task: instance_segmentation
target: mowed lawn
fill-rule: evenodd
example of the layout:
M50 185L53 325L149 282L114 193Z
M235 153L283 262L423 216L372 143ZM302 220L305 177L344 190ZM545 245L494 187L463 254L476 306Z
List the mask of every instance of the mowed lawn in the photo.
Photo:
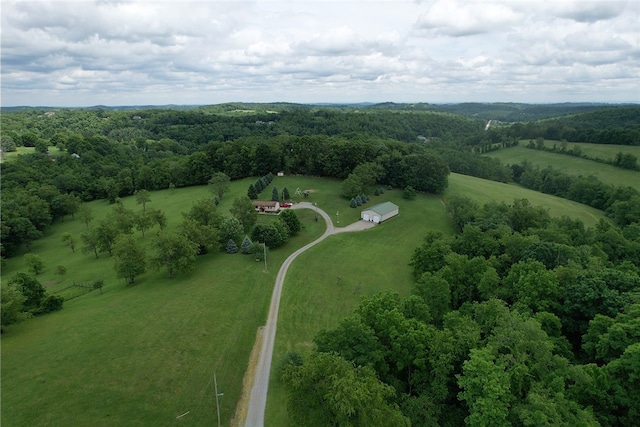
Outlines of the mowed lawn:
M604 212L582 204L555 196L542 193L527 189L514 184L507 184L460 174L452 173L449 177L449 185L444 194L445 202L448 197L456 195L465 196L481 204L491 201L513 204L514 199L527 198L532 205L546 207L551 215L558 217L564 215L572 218L582 220L586 226L594 226L600 219L605 217Z
M126 287L123 280L114 276L113 259L104 253L96 260L93 254L82 254L79 242L75 254L61 241L62 232L70 232L78 239L85 227L80 221L68 219L51 227L46 237L34 243L31 251L41 256L45 263L45 271L37 277L51 291L74 283L104 279L104 292L94 291L66 302L62 311L36 318L8 327L2 337L2 426L111 426L214 425L217 419L212 375L216 372L219 391L225 394L220 399L221 418L224 425L229 424L240 396L243 377L258 328L264 323L278 267L291 252L318 237L324 230L314 219L313 211L298 211L304 226L299 236L292 239L281 249L270 251L268 258L268 272L264 272L264 265L240 254L213 253L200 257L196 271L169 279L164 271L150 270L137 278L134 286ZM148 206L166 211L169 229L175 228L195 200L211 196L206 186L153 192ZM232 183L232 190L225 195L218 212L227 215L233 199L245 194L248 186L255 178ZM20 271L26 271L22 256L7 260L2 272L2 281ZM104 200L89 203L97 220L109 214L110 207ZM141 209L132 197L123 200L124 205L135 210ZM150 244L157 229L152 229L144 238L136 232L141 241ZM62 278L55 274L57 265L65 265L68 273Z
M382 195L373 197L366 207L384 201L391 201L400 206L400 215L370 230L334 235L297 258L289 270L284 286L280 307L266 415L266 426L292 426L286 411L286 395L273 370L287 350L297 350L304 354L313 348L313 338L319 330L335 328L340 320L352 314L362 298L386 291L398 292L401 296L409 296L413 283L409 262L414 249L419 246L428 231L435 230L448 234L454 233L441 199L435 196L420 195L413 201L403 200L399 191L389 191ZM350 216L359 215L361 208L348 210Z
M541 168L550 167L571 175L582 176L593 176L605 183L620 186L630 186L640 191L640 171L636 171L628 170L582 158L566 155L525 148L521 146L496 150L485 155L498 159L506 164L519 164L526 160L532 164ZM573 144L569 144L570 149Z

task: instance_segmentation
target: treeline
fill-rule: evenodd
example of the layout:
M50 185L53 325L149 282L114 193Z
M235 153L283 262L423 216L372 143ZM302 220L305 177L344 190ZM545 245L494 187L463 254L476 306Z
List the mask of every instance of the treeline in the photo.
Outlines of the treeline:
M492 132L506 139L511 138L532 139L541 138L553 140L565 140L571 142L582 142L604 144L633 145L640 145L640 107L620 107L584 113L559 118L523 123L519 122L507 127L494 128Z
M56 110L48 112L37 110L4 114L2 137L11 139L18 145L32 146L40 139L54 146L60 135L103 136L115 141L138 143L147 140L173 139L190 151L210 142L221 142L246 137L256 137L267 138L279 135L308 136L313 135L342 136L355 135L408 142L415 142L419 136L427 138L458 138L481 131L484 123L479 120L456 115L436 112L418 112L379 110L345 110L302 106L294 109L290 108L269 112L260 111L252 114L225 115L212 113L204 109L176 110L107 111L101 110Z
M579 157L601 163L608 164L624 169L633 170L640 170L640 166L637 162L637 157L631 153L618 152L615 157L608 159L603 159L598 157L594 157L584 154L578 145L574 145L570 150L568 147L568 143L565 141L560 142L560 144L555 143L551 146L547 146L542 138L538 138L536 141L530 140L526 147L526 148L568 155L576 157Z
M618 225L623 226L636 222L640 222L640 193L632 187L618 187L603 183L594 177L586 177L569 175L551 167L541 168L525 161L520 164L512 165L513 179L524 187L545 193L554 195L578 202L606 212Z
M23 244L35 240L54 220L60 220L76 211L80 202L106 198L113 203L119 197L129 196L140 190L154 190L207 184L213 175L220 172L235 180L251 176L261 176L278 171L306 175L346 178L357 165L368 162L375 162L383 166L384 173L379 177L380 183L400 188L410 185L418 191L441 192L446 186L449 171L445 163L437 154L421 145L360 137L348 138L319 135L307 137L284 136L269 138L244 138L223 142L210 142L191 154L183 145L168 139L140 145L115 142L104 137L72 135L63 142L65 151L24 155L3 164L2 245L4 256L11 256Z
M468 199L450 199L448 207L460 234L450 238L431 232L411 258L415 283L412 295L404 300L393 294L382 294L364 299L354 313L334 329L320 332L315 338L316 349L309 354L289 353L280 362L277 375L287 389L289 414L297 425L358 425L469 426L588 425L622 426L635 424L639 409L640 333L638 296L640 289L640 227L637 223L620 230L603 221L593 229L585 229L581 222L565 218L551 219L545 210L531 207L525 200L516 200L513 205L489 204L481 207ZM624 246L622 257L615 251Z

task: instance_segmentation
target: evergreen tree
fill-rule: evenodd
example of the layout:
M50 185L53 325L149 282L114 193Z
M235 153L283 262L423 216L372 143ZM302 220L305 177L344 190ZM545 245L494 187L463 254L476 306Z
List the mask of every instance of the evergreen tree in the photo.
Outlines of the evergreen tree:
M248 189L247 196L252 200L256 200L258 197L258 193L254 185L255 184L250 184Z
M226 250L228 254L234 254L238 252L238 247L236 243L233 239L229 239L229 240L226 246Z
M253 244L249 236L245 236L241 244L241 252L246 255L252 253L252 246Z
M355 198L352 198L350 201L350 207L352 208L356 208L358 206L357 202Z
M287 187L284 187L282 193L282 199L285 201L290 199L290 195L289 191Z
M274 186L272 191L272 195L271 200L274 201L279 201L279 191L278 193L277 187Z

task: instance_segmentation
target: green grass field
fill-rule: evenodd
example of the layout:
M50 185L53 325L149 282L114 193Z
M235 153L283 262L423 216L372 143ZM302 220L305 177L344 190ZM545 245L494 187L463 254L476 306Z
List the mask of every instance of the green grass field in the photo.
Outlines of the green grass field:
M640 146L605 144L577 143L571 142L567 144L567 149L570 150L576 146L580 148L582 154L589 156L587 157L599 158L605 160L613 160L618 153L629 153L634 155L638 158L640 158ZM554 146L560 148L562 143L561 141L549 140L544 140L545 146L550 148ZM522 141L520 145L526 145L529 140Z
M542 206L548 208L550 215L558 217L565 215L569 217L582 220L586 226L594 226L600 219L605 217L603 212L585 205L565 199L527 189L514 184L506 184L460 174L452 173L449 177L449 185L444 194L444 199L452 195L461 195L466 196L480 203L484 203L488 201L503 202L510 204L516 199L526 198L534 205Z
M66 302L62 311L9 326L2 338L2 423L8 425L214 425L216 417L212 374L217 373L223 425L229 425L241 392L242 380L259 325L264 324L274 280L280 265L291 252L319 236L325 230L322 221L315 222L313 210L297 211L305 230L282 248L269 252L267 273L261 264L241 255L211 254L200 257L196 271L169 279L164 271L149 271L137 278L134 286L128 287L114 275L113 260L102 253L97 261L93 254L73 253L60 239L65 231L79 238L86 226L70 218L51 227L46 236L33 244L31 252L41 255L47 267L38 279L52 291L76 282L105 279L104 294L94 291ZM294 261L284 286L274 363L289 349L310 350L313 336L320 329L331 328L351 313L363 297L388 289L406 296L412 287L409 258L428 230L452 231L445 209L439 197L420 195L414 202L402 199L399 191L390 191L381 196L373 197L368 206L389 199L400 206L400 215L369 231L334 235ZM552 207L552 214L569 214L587 218L602 215L584 206L513 186L452 174L446 196L460 192L481 201L489 199L509 202L526 196L534 203ZM280 191L286 186L294 199L316 203L343 226L358 220L360 209L351 209L341 196L339 180L292 176L277 177L260 197L268 201L273 185ZM211 195L205 186L153 192L148 206L166 211L169 229L175 228L194 201ZM288 426L283 390L275 380L270 390L267 413L269 425ZM225 215L235 197L243 196L252 178L232 183L232 190L224 196L218 210ZM6 280L18 271L25 271L24 259L20 256L5 261L1 279ZM90 202L97 221L111 212L106 201ZM140 211L133 196L122 200L126 207ZM67 266L65 278L56 275L56 265ZM297 188L310 191L309 198L294 195ZM148 244L157 230L151 230L144 239L135 233Z
M498 159L506 164L519 164L523 161L526 160L537 166L544 168L550 166L563 172L571 175L594 176L603 182L618 186L631 186L636 189L640 190L640 171L625 170L614 166L576 157L526 148L522 146L517 146L487 153L486 155ZM569 144L570 149L573 146Z
M105 255L96 260L93 254L72 253L61 240L62 233L67 231L79 237L85 226L77 220L67 220L51 227L46 237L33 244L32 251L45 259L46 270L37 278L52 289L76 282L105 279L104 294L94 291L66 302L62 311L9 326L2 338L2 425L141 425L211 425L216 421L212 376L217 371L218 386L225 394L220 403L223 423L228 426L241 392L242 380L258 327L263 324L277 270L288 254L317 237L323 232L312 211L299 211L305 230L283 247L268 254L268 273L263 272L263 265L241 255L209 254L201 257L194 272L168 279L165 271L150 271L138 277L134 286L126 288L124 281L115 277L112 259ZM163 209L169 218L169 227L175 227L192 202L209 194L205 187L153 192L148 206ZM234 183L219 207L221 213L227 213L234 198L245 194L251 179ZM7 260L2 272L2 281L26 269L21 256ZM105 201L90 202L97 220L110 211ZM69 270L60 284L51 285L61 279L55 273L55 265L63 264ZM139 209L132 197L122 200L127 207ZM175 416L191 411L177 422ZM150 241L153 230L143 240Z
M16 151L3 153L0 157L0 163L6 161L10 161L16 159L19 155L30 154L35 152L35 147L23 147L21 146L16 148ZM54 146L49 146L49 150L52 156L58 156L61 152Z

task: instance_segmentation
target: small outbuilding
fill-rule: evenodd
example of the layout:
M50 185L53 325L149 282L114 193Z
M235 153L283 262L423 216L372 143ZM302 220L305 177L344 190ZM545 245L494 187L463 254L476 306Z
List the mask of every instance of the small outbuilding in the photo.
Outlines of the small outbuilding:
M391 202L382 202L384 203L377 204L366 209L361 212L361 219L364 221L370 221L375 223L379 223L391 218L399 214L399 206L398 206Z
M262 213L276 213L280 210L280 206L279 202L275 201L252 201L252 203L257 212Z

